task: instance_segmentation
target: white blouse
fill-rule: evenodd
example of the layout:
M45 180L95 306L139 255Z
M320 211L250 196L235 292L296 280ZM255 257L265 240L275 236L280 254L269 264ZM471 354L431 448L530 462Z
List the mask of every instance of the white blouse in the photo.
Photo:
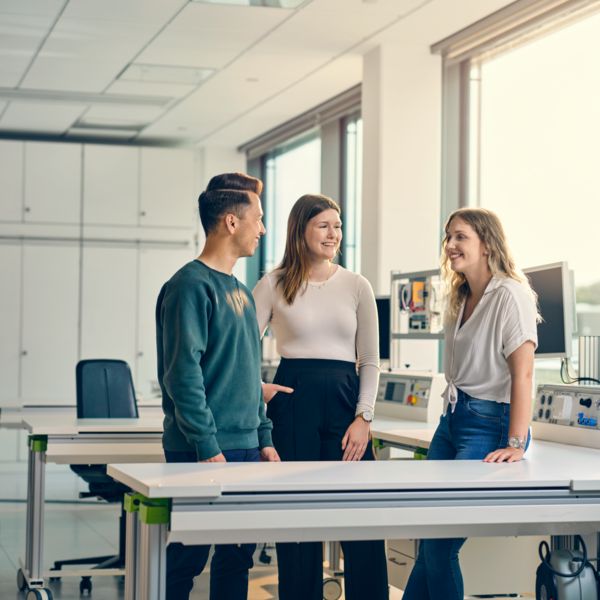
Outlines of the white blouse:
M448 405L456 402L458 388L474 398L506 403L510 403L511 381L507 358L526 341L532 341L537 348L537 311L534 299L525 285L511 278L495 276L490 280L483 296L466 322L460 326L465 306L463 302L456 322L448 324L445 331L444 369L447 385L444 395L444 414Z
M277 285L277 277L274 271L264 276L257 284L253 291L261 337L269 325L275 335L278 353L283 357L291 359L302 358L338 360L357 363L360 382L359 395L356 415L368 410L373 410L377 393L379 374L379 347L377 309L372 287L364 277L338 266L336 270L326 282L309 283L299 291L291 306L283 298L281 287Z

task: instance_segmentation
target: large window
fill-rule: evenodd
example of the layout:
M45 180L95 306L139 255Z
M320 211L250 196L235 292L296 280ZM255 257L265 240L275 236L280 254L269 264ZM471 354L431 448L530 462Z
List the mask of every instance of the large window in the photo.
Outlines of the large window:
M515 39L502 51L472 56L468 65L468 122L464 132L468 142L467 178L462 203L490 208L499 214L518 263L522 268L566 260L575 273L578 335L600 335L600 278L595 241L598 237L597 225L600 220L600 180L598 176L598 145L600 138L600 14L594 13L556 28L547 27L545 33ZM544 362L538 381L558 380L558 362Z
M355 272L360 272L360 231L362 203L362 119L358 116L354 116L344 120L344 141L343 145L344 151L343 213L344 233L342 245L342 261L345 267Z
M321 142L318 132L314 131L274 150L265 157L265 196L264 200L265 210L265 225L268 233L265 237L264 270L269 272L282 260L285 245L288 216L292 206L301 195L309 193L320 193L321 185Z

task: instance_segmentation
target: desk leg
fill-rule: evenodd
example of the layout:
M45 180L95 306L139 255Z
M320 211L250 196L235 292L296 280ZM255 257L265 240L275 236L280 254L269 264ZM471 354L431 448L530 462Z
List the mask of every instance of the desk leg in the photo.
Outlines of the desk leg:
M164 600L166 592L166 552L168 525L170 514L168 501L160 499L144 499L140 505L139 512L137 566L139 575L136 579L136 595L141 600Z
M45 495L45 461L47 445L47 438L43 436L30 436L29 441L28 465L27 510L26 533L26 549L24 569L28 588L42 588L44 583L42 574L43 560L44 499Z
M135 493L127 493L124 497L124 508L126 512L126 531L125 554L125 585L124 596L125 600L138 600L140 597L136 594L139 587L138 579L139 577L139 552L138 548L139 534L139 506L142 496Z

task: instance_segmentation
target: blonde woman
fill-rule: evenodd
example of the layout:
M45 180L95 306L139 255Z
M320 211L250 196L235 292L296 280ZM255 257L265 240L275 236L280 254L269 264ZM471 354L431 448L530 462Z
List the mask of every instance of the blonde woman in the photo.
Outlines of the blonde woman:
M535 295L526 279L516 267L508 247L500 220L492 211L479 208L462 208L451 214L446 224L442 258L442 273L446 280L448 291L445 331L445 350L444 363L447 386L445 393L444 412L431 443L427 458L431 460L473 459L489 462L514 462L522 459L529 442L529 431L534 350L537 344L537 312ZM463 583L458 558L458 552L466 539L422 539L417 560L407 584L403 600L464 600Z
M282 461L373 460L369 431L378 386L379 366L377 312L373 291L365 278L333 263L342 238L339 206L330 198L319 195L304 195L296 202L290 213L284 257L278 268L261 279L253 291L261 335L269 324L275 334L278 350L282 357L273 385L263 386L268 416L273 422L273 441ZM322 600L323 559L321 542L320 543L277 544L280 600ZM345 596L347 600L384 600L389 598L384 541L342 542L344 556Z

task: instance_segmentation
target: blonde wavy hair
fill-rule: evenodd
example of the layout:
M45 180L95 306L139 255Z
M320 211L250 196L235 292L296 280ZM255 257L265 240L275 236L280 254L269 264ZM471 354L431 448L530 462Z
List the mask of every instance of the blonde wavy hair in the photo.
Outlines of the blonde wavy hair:
M485 247L488 253L488 266L493 276L511 278L523 284L529 292L537 305L537 295L531 287L528 279L516 265L507 243L503 227L499 218L493 211L483 208L462 208L453 212L448 218L444 227L445 235L442 243L441 266L441 272L446 288L446 296L445 323L455 322L458 317L462 303L469 293L469 286L464 274L452 270L446 249L450 225L453 219L459 218L472 227Z

